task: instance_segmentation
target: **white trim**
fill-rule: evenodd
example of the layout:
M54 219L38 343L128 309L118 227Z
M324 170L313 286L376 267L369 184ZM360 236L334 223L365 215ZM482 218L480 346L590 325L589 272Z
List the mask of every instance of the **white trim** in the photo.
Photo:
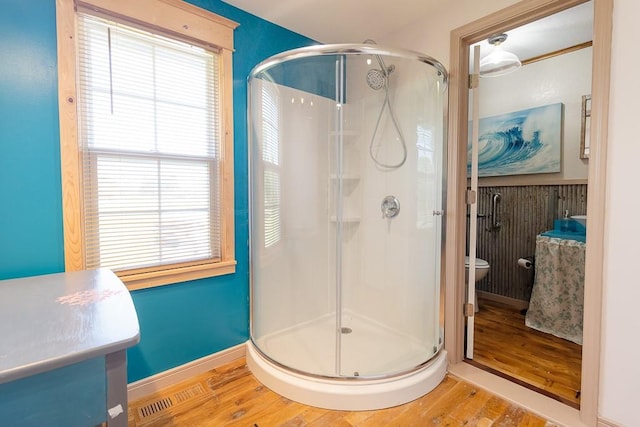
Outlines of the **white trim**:
M579 185L588 184L588 179L567 179L551 177L543 177L535 179L528 175L517 176L501 177L484 177L479 179L478 187L483 187L506 186L506 187L521 186L541 186L564 185Z
M612 421L602 417L599 417L598 420L598 427L623 427L619 424L616 424L616 423Z
M560 426L581 427L587 426L580 418L580 413L578 410L505 379L479 369L467 363L462 362L449 366L449 374L453 375L478 387L485 389L501 398L524 408Z
M176 384L241 358L245 356L247 344L243 343L176 367L129 384L128 387L128 401L133 401L147 396L157 392L162 389Z

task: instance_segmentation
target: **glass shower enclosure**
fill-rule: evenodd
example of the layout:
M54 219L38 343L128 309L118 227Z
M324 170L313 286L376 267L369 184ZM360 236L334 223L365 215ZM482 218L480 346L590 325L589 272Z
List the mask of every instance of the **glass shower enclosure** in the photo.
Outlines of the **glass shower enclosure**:
M387 384L404 380L442 359L428 382L438 384L444 374L442 297L440 280L443 220L447 79L445 68L433 58L408 51L382 48L374 44L314 46L286 52L262 62L249 74L249 106L251 309L247 364L262 382L293 400L338 409L368 409L399 404L382 397L382 403L329 403L301 398L306 392L290 392L290 379L313 382L314 390L321 381L348 388L354 384ZM421 385L411 393L421 395L430 390Z

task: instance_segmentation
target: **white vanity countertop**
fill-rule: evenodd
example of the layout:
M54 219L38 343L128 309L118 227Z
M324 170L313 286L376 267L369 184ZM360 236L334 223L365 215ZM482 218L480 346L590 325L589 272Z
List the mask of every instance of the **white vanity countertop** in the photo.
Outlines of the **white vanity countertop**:
M115 274L107 269L91 270L38 276L0 281L0 383L4 383L125 349L139 343L139 326L136 312L129 291Z

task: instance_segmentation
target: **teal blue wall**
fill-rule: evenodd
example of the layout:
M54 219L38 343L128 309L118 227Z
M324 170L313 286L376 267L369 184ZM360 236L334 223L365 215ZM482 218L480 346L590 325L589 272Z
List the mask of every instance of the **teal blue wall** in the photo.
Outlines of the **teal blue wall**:
M16 0L3 0L0 4L0 279L63 271L64 267L60 172L59 135L57 93L55 2L51 0L32 2Z
M55 0L3 0L0 4L0 279L59 272L64 270L57 93ZM234 76L235 210L237 272L231 275L133 292L141 329L141 343L129 351L129 381L134 381L241 343L248 339L249 297L246 97L246 77L253 66L274 53L315 43L311 40L255 17L218 0L190 0L196 5L238 22L240 26L235 30Z

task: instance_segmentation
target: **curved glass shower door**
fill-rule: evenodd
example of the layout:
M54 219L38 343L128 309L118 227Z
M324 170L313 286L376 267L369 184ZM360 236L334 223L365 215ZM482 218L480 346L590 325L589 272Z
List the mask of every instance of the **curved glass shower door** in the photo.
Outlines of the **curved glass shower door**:
M251 247L251 340L262 355L277 364L302 373L326 377L381 378L409 372L427 363L442 347L440 259L442 233L444 122L446 95L446 73L437 61L410 52L382 50L370 45L334 45L300 49L274 57L255 68L249 79Z

